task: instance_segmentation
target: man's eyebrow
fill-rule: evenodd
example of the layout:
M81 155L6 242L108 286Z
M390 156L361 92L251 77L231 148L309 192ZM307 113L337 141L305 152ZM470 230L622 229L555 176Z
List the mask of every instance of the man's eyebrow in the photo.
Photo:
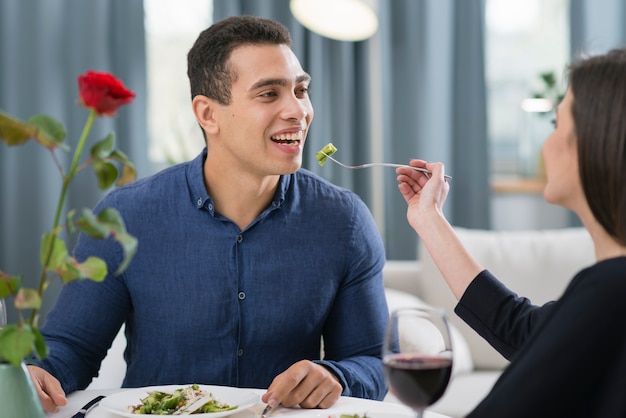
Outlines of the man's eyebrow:
M309 82L311 81L311 77L308 73L304 73L296 78L296 82L298 83L305 82Z
M253 84L250 88L250 90L254 90L262 88L269 86L285 86L288 84L288 80L283 78L265 78L267 79L262 79ZM311 76L305 73L296 77L296 83L308 82L311 80Z

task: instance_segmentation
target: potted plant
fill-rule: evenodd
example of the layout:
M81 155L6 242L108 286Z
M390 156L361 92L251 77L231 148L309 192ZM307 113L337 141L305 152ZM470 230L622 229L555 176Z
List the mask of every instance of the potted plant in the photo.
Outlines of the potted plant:
M123 249L123 260L115 273L123 272L134 256L137 246L136 239L127 232L122 218L115 209L108 208L95 215L90 209L84 209L79 213L71 208L62 221L66 196L74 177L86 167L91 166L97 176L99 189L106 190L115 184L120 185L133 181L136 175L133 164L124 153L114 148L115 137L112 133L93 144L87 157L82 162L84 149L95 118L103 116L114 116L121 106L131 103L135 94L124 86L122 82L108 73L89 71L78 77L79 103L89 110L87 121L74 151L70 166L66 171L60 164L56 152L70 150L65 141L66 133L62 123L46 115L36 115L24 122L0 111L0 141L9 146L19 146L30 140L34 140L49 151L58 168L62 185L51 229L43 234L39 248L41 271L37 289L23 287L23 276L11 274L0 269L0 303L6 298L12 298L18 317L18 322L4 325L0 330L0 403L10 416L43 417L43 412L24 363L28 359L33 357L44 358L47 354L46 344L38 328L38 319L43 295L51 280L60 279L64 284L73 280L86 279L102 282L108 273L105 262L95 256L80 262L70 255L62 236L80 231L96 239L114 238Z

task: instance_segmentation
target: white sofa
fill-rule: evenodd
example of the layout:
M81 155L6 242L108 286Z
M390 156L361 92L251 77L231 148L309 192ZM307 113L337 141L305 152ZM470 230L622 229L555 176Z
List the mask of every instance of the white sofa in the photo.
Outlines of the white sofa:
M512 290L538 304L558 298L576 272L594 262L594 253L591 239L585 229L578 228L532 231L492 231L455 228L462 242L480 263L494 274ZM469 413L488 392L508 362L453 313L456 301L424 247L419 244L417 261L388 261L384 271L384 276L388 302L390 310L422 303L445 308L453 328L453 346L455 353L452 381L442 399L429 409L451 417L461 417ZM386 400L395 400L390 393Z

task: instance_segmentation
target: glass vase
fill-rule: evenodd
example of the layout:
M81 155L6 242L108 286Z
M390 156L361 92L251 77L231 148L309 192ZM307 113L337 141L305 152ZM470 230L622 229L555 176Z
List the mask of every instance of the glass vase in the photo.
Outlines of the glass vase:
M5 362L0 362L0 403L3 417L17 417L40 418L45 418L43 410L26 365L22 363L18 366Z

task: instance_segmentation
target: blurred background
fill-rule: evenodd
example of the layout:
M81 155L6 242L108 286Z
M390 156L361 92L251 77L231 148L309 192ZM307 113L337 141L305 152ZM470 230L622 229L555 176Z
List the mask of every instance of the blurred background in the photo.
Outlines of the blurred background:
M54 116L66 126L69 146L76 144L88 112L77 104L76 77L89 69L112 72L138 95L132 105L122 108L116 118L98 120L91 135L98 139L114 130L118 145L135 163L141 178L168 166L194 157L205 146L199 128L192 117L186 69L186 54L199 32L217 20L231 15L248 14L277 19L292 31L294 51L313 78L311 95L316 114L305 148L304 167L359 194L371 210L385 242L388 260L415 260L418 239L405 220L406 206L398 192L393 169L349 170L330 163L320 168L313 154L330 141L338 147L336 158L347 164L378 162L406 163L412 157L444 162L453 179L445 213L455 226L491 229L527 229L560 228L579 224L572 213L545 203L542 198L544 180L540 148L551 129L553 107L566 89L566 65L581 54L600 52L626 44L626 3L620 0L361 0L376 18L373 32L357 40L342 40L296 18L287 0L0 0L0 110L24 120L39 112ZM31 287L40 273L38 252L40 237L50 226L62 181L48 152L33 144L11 148L2 143L0 147L0 270L10 274L23 274ZM95 186L95 176L87 170L79 176L70 195L67 208L92 207L102 195ZM327 22L343 0L314 0L314 10L304 16L321 15ZM53 302L61 283L55 282L49 290L43 314ZM358 22L353 14L338 17L339 27ZM70 153L60 155L60 162L69 164Z

